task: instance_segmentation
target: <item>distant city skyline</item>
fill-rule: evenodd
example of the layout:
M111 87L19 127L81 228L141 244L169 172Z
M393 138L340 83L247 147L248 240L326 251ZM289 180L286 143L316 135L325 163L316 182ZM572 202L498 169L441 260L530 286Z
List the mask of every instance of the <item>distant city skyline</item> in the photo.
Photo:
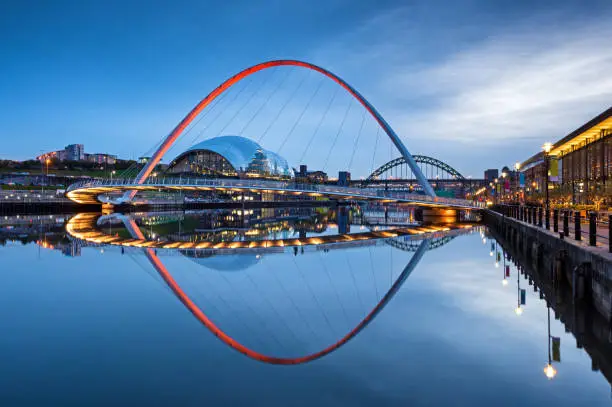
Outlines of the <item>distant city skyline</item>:
M0 7L0 35L6 39L0 45L4 63L0 66L0 159L25 160L72 143L86 144L91 151L107 153L126 159L138 159L184 117L194 104L232 74L266 59L289 58L306 60L332 70L357 88L379 109L413 154L427 154L448 163L467 176L480 177L486 168L498 168L529 158L544 141L558 140L612 105L612 51L608 43L612 34L610 1L537 1L403 2L397 1L363 2L336 0L304 4L267 0L228 5L214 2L145 3L60 1L48 3L11 2ZM290 165L312 164L308 158Z

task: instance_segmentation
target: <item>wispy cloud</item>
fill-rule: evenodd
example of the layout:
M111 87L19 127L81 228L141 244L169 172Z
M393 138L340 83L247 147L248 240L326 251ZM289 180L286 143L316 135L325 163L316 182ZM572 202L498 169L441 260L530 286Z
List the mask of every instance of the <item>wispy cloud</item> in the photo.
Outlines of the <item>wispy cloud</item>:
M448 28L440 27L433 40L425 38L422 31L417 31L409 18L411 9L401 8L377 16L344 37L328 44L314 55L341 72L345 71L369 95L403 137L409 139L413 150L439 154L458 161L485 156L495 145L509 148L489 163L478 162L478 166L500 164L526 158L537 150L539 143L559 139L612 104L612 48L608 45L612 34L609 15L596 15L589 19L555 16L556 24L550 24L550 16L534 16L502 26L480 27L479 35L465 35L465 25L456 24ZM470 171L480 171L473 162L457 163ZM452 47L445 46L444 38L452 37L454 32L456 36ZM358 46L348 46L359 42L360 37L368 38Z
M407 72L400 69L389 77L394 89L410 89L414 94L435 99L436 104L429 109L418 110L412 117L402 119L400 126L419 133L426 131L432 137L478 143L521 138L558 138L608 106L612 100L612 52L607 39L612 38L612 26L601 24L598 29L564 28L564 34L539 28L530 32L490 39L467 50L451 56L441 63L416 72Z

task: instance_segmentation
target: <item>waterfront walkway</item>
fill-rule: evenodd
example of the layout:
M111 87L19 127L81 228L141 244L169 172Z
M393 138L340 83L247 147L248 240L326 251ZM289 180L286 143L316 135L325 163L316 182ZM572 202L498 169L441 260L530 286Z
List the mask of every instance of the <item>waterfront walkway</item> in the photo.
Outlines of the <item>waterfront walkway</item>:
M580 240L576 240L576 219L575 215L577 211L567 211L568 215L568 224L567 230L564 230L564 210L558 211L558 218L557 229L555 230L554 216L555 212L551 211L547 230L546 213L541 208L533 207L510 205L499 205L492 208L492 211L502 216L507 217L518 223L560 240L562 239L567 242L590 253L601 257L609 262L612 262L612 252L610 249L610 228L608 222L596 221L595 245L590 245L590 224L587 217L579 217L579 229Z

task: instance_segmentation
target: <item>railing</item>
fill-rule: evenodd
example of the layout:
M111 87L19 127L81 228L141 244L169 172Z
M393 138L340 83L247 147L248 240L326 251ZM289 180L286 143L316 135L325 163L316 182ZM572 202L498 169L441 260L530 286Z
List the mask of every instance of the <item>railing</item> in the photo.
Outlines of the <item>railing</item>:
M560 209L546 210L541 206L517 205L499 205L494 209L498 212L504 215L543 229L550 230L559 234L560 239L571 238L576 241L587 241L589 246L608 246L608 252L612 252L612 215L608 214L601 214L594 211L588 212L583 216L581 211L566 209Z
M354 195L365 197L383 199L399 199L409 201L440 204L450 206L478 208L484 207L483 203L453 198L432 197L425 195L361 188L313 184L304 184L286 181L265 181L259 180L225 179L179 178L167 178L149 178L140 184L134 179L117 179L89 180L76 182L68 187L67 193L75 190L102 187L126 187L143 185L156 187L173 186L190 186L233 188L273 190L279 190L291 192L310 192L326 194Z
M29 203L35 203L45 202L43 203L70 202L63 196L58 196L55 192L51 193L44 192L33 190L6 190L4 191L0 191L0 204Z

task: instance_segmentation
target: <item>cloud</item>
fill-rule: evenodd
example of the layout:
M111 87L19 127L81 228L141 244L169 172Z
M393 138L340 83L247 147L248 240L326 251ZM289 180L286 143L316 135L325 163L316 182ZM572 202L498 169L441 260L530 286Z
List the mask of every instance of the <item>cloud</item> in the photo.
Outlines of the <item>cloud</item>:
M342 75L365 94L404 139L410 150L436 156L467 173L478 173L485 165L493 168L524 159L535 153L543 142L558 140L610 106L612 99L612 50L608 43L612 35L609 13L588 16L563 10L550 15L530 15L526 13L505 20L499 16L489 22L465 20L473 17L459 16L449 25L416 16L413 8L403 7L381 13L352 31L324 45L313 53L314 58Z
M418 109L415 115L403 118L399 124L410 133L427 133L434 138L459 140L475 144L520 138L555 139L563 136L609 106L612 98L612 49L605 44L612 35L612 28L603 24L597 29L564 28L564 34L543 31L539 28L530 32L490 39L449 57L441 63L416 72L399 69L389 79L395 89L409 89L414 95L435 99L435 105L428 109Z

